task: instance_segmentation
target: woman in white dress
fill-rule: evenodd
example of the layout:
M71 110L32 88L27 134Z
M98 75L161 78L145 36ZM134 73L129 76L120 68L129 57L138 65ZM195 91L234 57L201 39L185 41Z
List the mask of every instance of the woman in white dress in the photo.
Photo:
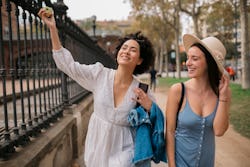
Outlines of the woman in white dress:
M97 63L90 65L80 64L74 61L72 55L67 49L62 47L59 39L54 17L46 17L46 13L45 9L41 9L38 14L50 30L53 52L53 57L58 68L68 75L86 89L92 92L94 97L94 111L90 118L85 146L85 153L84 157L86 167L130 167L134 166L132 162L134 151L134 134L129 125L127 119L130 110L134 108L138 101L144 109L149 111L151 107L153 97L149 89L148 95L138 88L139 82L134 76L134 75L146 72L154 62L154 50L150 41L145 37L139 33L128 35L121 40L116 53L118 66L116 70L104 67L101 63Z

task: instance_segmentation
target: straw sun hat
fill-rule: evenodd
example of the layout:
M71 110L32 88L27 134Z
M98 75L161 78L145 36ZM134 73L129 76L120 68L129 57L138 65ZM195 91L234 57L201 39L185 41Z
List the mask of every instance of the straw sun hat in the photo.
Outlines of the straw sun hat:
M185 34L183 37L183 42L185 49L186 53L188 50L193 44L198 43L205 47L209 53L213 56L214 59L217 64L218 67L221 74L225 73L224 65L224 61L226 54L226 50L224 46L220 40L215 37L208 37L201 40L197 37L193 35L189 34Z

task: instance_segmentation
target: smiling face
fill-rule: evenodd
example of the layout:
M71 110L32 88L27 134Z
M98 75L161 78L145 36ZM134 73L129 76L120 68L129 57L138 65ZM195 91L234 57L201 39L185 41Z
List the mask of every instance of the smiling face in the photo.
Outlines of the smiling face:
M124 43L121 47L117 55L117 61L120 66L126 66L132 69L134 69L136 66L141 64L142 63L142 59L140 57L140 47L137 41L136 41L132 39L125 41Z
M206 59L204 53L196 46L194 46L190 48L187 53L187 59L186 64L188 71L188 76L191 78L195 78L200 76L207 75L207 66Z

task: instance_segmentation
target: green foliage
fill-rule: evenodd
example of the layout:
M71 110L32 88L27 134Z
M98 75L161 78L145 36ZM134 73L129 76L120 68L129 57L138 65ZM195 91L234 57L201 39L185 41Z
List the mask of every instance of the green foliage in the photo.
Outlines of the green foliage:
M179 78L181 79L177 78L173 78L167 77L169 78L159 78L159 86L163 86L172 87L170 86L176 83L183 82L184 82L189 79L187 78Z
M230 110L230 122L233 124L234 128L244 136L250 138L250 102L249 104L250 98L250 89L246 90L243 90L239 84L231 84L232 96L232 102Z
M233 39L234 37L233 33L234 27L235 18L234 17L234 9L232 5L229 1L215 1L209 6L208 11L208 15L206 15L206 23L208 26L207 30L208 32L213 34L215 31L219 35L221 40L224 41L228 41Z
M167 1L157 0L130 0L132 6L133 12L132 12L135 17L135 21L131 27L130 31L134 32L135 31L141 30L146 36L150 38L156 48L161 48L162 46L162 42L163 40L166 48L170 48L171 45L174 40L174 31L172 27L171 29L170 23L173 19L172 20L170 13L169 15L169 11L173 12L173 7L171 3Z
M208 1L202 0L183 0L179 1L181 8L181 13L185 13L192 18L194 23L194 27L198 26L197 29L198 36L204 27L201 26L206 25L206 30L209 35L216 35L226 46L228 53L227 58L231 58L235 54L235 50L232 46L232 42L234 38L235 15L234 6L233 2L224 0L223 1L219 0ZM147 37L151 35L154 40L156 44L158 40L158 46L161 47L160 43L160 39L167 39L168 45L171 45L171 41L173 44L175 23L174 19L177 7L178 9L177 1L148 0L130 0L133 10L133 14L136 18L137 23L133 26L135 30L136 29L142 29L146 31Z
M236 52L235 45L235 43L228 41L226 42L224 42L224 44L226 48L227 52L226 59L232 59L234 56L239 55L240 55L239 52Z

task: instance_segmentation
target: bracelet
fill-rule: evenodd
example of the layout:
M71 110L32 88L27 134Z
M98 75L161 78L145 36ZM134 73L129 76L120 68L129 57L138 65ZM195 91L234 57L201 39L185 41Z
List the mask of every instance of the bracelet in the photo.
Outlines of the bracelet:
M227 102L227 100L223 99L219 99L220 102Z

